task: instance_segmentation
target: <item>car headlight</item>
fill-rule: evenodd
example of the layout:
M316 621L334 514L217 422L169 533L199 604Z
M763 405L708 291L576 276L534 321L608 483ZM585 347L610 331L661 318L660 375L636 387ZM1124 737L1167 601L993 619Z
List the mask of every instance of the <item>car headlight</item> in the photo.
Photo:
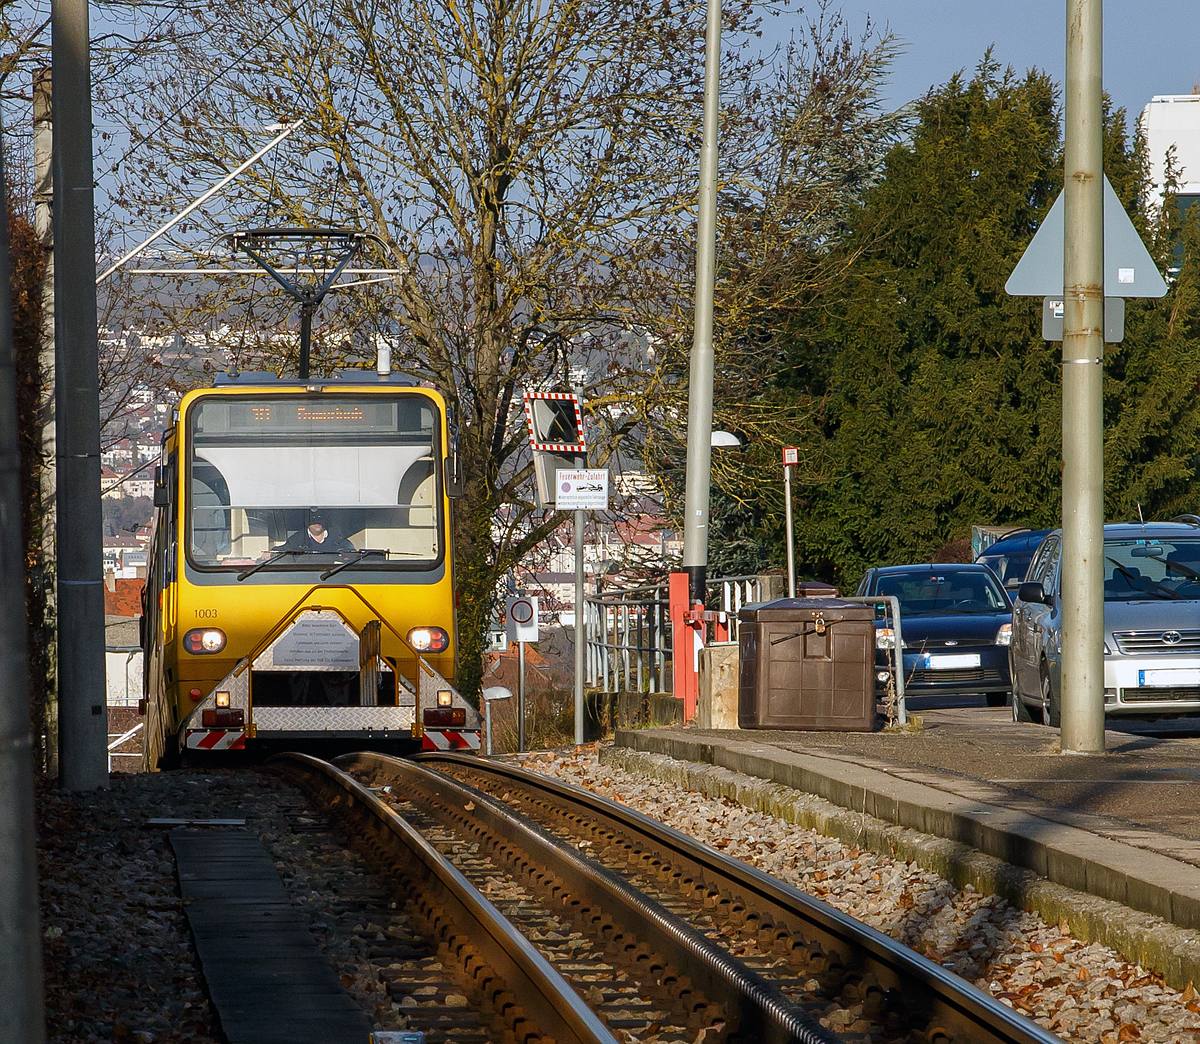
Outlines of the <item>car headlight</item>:
M1103 645L1103 651L1105 656L1111 655L1111 651L1106 641Z
M1010 646L1012 639L1012 623L1005 623L998 630L995 637L995 644L998 646Z
M877 629L876 634L876 645L877 649L893 649L895 645L894 629L886 627Z

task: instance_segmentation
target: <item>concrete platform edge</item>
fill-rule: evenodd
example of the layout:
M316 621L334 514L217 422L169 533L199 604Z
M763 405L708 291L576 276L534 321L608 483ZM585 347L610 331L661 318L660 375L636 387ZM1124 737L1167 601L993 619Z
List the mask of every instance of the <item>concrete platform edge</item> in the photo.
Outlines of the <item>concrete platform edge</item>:
M722 797L873 852L911 862L942 876L961 889L969 884L979 892L999 895L1017 907L1035 912L1052 924L1066 920L1076 938L1107 945L1131 961L1162 975L1169 986L1180 989L1200 980L1200 932L1110 898L1046 879L1058 870L1074 881L1108 891L1115 886L1100 874L1081 873L1078 861L1070 851L1057 852L1052 844L1044 863L1049 873L1041 875L1028 868L997 858L961 841L902 824L916 812L911 803L881 794L854 805L871 811L857 811L820 794L821 774L805 768L803 789L777 782L770 778L771 758L753 758L750 764L765 774L736 770L720 761L743 762L723 744L683 738L649 730L618 730L615 746L600 749L600 762L716 797ZM1161 908L1157 885L1134 878L1126 880L1126 893ZM942 806L930 825L958 833L969 828ZM1026 836L1011 835L1006 848L1038 860ZM845 793L845 781L828 778L828 791ZM938 806L950 795L931 788L924 788ZM998 827L988 824L991 842L1002 841ZM1130 849L1144 858L1152 854ZM1044 839L1032 847L1047 847Z

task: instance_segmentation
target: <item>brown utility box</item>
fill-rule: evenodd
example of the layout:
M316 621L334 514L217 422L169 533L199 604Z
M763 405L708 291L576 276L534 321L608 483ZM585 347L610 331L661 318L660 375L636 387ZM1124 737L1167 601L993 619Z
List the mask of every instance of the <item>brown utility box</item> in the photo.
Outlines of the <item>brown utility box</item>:
M738 717L741 729L770 728L808 730L873 731L875 724L875 607L833 598L782 598L742 609L739 614L740 627Z

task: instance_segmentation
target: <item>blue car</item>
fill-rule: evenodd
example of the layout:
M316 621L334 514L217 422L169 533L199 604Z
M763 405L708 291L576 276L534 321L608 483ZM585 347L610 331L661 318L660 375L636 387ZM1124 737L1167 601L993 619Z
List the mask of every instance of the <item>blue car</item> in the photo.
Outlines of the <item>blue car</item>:
M1024 578L1035 553L1050 530L1046 529L1032 530L1022 529L1007 534L985 549L976 559L976 563L989 566L1011 595Z
M900 606L906 696L959 695L984 695L988 706L1005 706L1011 687L1008 653L1012 637L1012 602L991 568L977 564L921 564L870 568L856 591L861 596L897 596ZM885 688L892 669L893 629L886 626L881 612L877 624L877 679L879 690Z

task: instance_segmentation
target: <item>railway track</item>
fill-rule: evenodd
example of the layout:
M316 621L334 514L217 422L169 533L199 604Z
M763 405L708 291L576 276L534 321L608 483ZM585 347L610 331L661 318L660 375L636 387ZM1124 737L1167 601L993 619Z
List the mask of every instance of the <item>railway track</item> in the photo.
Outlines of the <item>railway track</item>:
M380 829L367 820L401 823L457 868L478 894L493 897L510 920L612 1032L627 1039L715 1044L854 1041L959 1044L970 1041L1046 1044L1057 1039L944 970L883 935L772 878L620 805L504 764L454 756L423 757L422 764L362 753L338 760L354 779L325 764L289 755L285 771L340 816L353 818L346 833L359 837L376 863L386 863ZM526 1036L562 1036L533 1017Z
M299 786L344 829L384 885L405 907L414 934L395 942L386 983L389 994L437 1000L433 1007L407 1006L408 1028L425 1034L427 1042L460 1041L482 1044L523 1044L552 1039L558 1044L617 1044L611 1032L528 939L515 929L433 846L361 783L326 762L301 754L287 754L277 759L282 775ZM433 960L427 952L430 943L437 947Z

